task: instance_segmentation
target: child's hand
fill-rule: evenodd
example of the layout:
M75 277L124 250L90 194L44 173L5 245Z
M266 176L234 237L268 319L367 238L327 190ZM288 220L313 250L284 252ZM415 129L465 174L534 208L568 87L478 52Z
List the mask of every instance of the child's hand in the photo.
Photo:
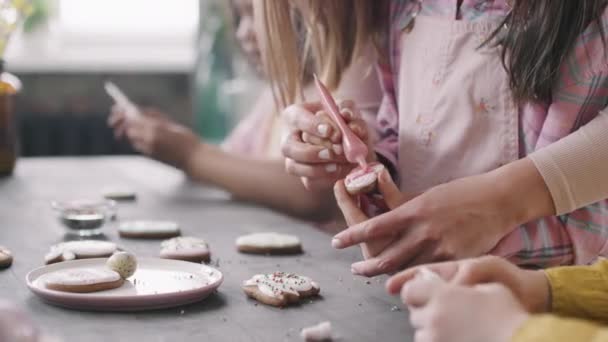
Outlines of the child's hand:
M135 119L127 120L124 112L115 106L109 118L108 123L114 130L115 136L119 138L125 135L135 150L160 161L169 164L186 171L187 165L190 159L201 142L197 135L187 128L176 123L167 118L165 114L153 109L148 109L142 110L142 116Z
M507 287L501 284L485 284L472 287L465 287L422 277L417 277L404 285L401 291L402 300L410 309L410 321L415 330L415 341L452 342L484 342L488 341L509 342L519 327L528 319L529 315Z
M283 144L282 150L286 160L286 169L288 173L301 177L305 186L310 189L331 189L336 180L344 178L355 166L349 163L344 156L341 133L338 127L324 111L320 103L306 103L299 105L292 105L284 110L283 115L291 132ZM356 109L352 101L343 101L338 104L343 118L348 125L364 142L369 143L367 126ZM370 153L369 161L373 160L373 153Z
M432 264L408 269L396 274L387 281L387 291L392 294L397 294L403 286L413 280L421 267L427 268L438 274L442 279L453 284L467 286L472 286L489 283L499 283L509 288L529 312L539 313L547 311L549 306L549 286L548 281L543 271L524 270L499 257L493 256L487 256L478 258Z

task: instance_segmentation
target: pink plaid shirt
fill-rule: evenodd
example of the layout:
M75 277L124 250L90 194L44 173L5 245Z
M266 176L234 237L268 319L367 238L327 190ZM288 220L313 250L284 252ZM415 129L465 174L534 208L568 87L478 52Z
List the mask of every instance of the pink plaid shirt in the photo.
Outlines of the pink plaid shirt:
M570 134L596 117L599 111L608 105L608 60L604 57L605 50L597 25L590 25L588 29L580 36L572 51L561 67L561 77L554 91L553 100L549 103L529 103L519 108L519 119L520 157L524 157ZM589 263L601 255L608 256L608 201L605 200L558 217L547 217L518 227L500 242L493 253L507 257L518 264L539 267L577 263L582 264ZM397 169L399 118L396 98L398 83L400 53L399 36L411 19L411 13L417 5L416 0L391 0L391 26L388 42L390 65L379 65L379 71L383 86L384 96L378 115L378 132L380 139L375 150ZM472 21L504 18L509 9L504 0L463 0L458 19ZM456 0L423 0L419 15L438 16L456 19ZM603 30L608 33L608 10L602 17Z

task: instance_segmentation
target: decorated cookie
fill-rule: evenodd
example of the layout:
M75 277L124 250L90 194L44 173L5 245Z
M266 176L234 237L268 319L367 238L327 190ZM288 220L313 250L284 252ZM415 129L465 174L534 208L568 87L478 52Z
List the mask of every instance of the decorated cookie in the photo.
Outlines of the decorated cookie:
M50 252L45 257L46 264L50 264L65 261L79 259L91 258L108 257L118 250L117 245L111 242L95 240L84 240L80 241L72 241L60 243L51 247Z
M301 338L307 341L328 341L332 339L332 329L330 321L325 321L313 326L308 327L303 329L300 334Z
M249 297L253 298L262 303L269 305L281 307L298 302L302 299L318 295L320 291L319 285L307 277L301 276L292 273L277 272L270 274L264 274L256 275L243 283L243 290Z
M271 232L265 232L263 233L255 233L239 237L236 241L238 251L243 253L262 254L297 254L302 252L302 246L299 238L295 236L286 234L282 234Z
M352 195L363 194L372 192L376 190L378 177L384 168L383 164L377 163L371 163L365 168L358 167L347 175L344 181L347 192Z
M180 230L179 226L176 222L168 221L127 221L120 224L119 229L119 235L124 238L147 239L161 239L174 237L180 235Z
M110 200L119 201L134 201L137 199L137 195L135 191L125 187L112 186L114 187L108 187L103 190L103 197Z
M12 253L6 248L2 246L0 246L0 269L2 269L7 268L11 266L13 260Z
M123 284L124 280L117 272L109 269L83 269L70 269L58 271L48 274L45 280L45 285L48 289L66 292L72 292L83 293L94 292L118 288Z
M188 261L200 263L201 262L210 262L210 250L208 245L204 240L193 237L176 237L171 239L163 241L161 245L160 257L166 259L171 259Z
M107 261L106 264L108 268L118 273L123 279L127 279L135 273L137 266L137 262L136 257L132 253L126 252L117 252L110 257Z

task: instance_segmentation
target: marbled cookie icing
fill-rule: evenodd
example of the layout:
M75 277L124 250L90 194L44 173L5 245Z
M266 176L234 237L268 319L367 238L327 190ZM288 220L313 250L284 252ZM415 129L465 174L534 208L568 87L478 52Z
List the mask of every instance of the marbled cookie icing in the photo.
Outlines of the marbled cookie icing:
M384 167L381 163L371 163L364 169L360 167L355 169L345 177L344 183L346 188L349 193L354 194L361 192L365 192L373 190L378 179L379 174L383 171Z
M297 275L292 273L278 272L270 274L259 274L244 282L244 286L257 286L262 293L268 296L279 297L285 293L289 293L294 295L299 296L301 292L306 292L315 289L319 289L319 285L307 277Z
M46 285L50 284L72 286L89 285L117 281L121 279L120 275L115 271L107 269L67 269L69 270L58 271L48 274L45 280Z
M137 268L137 262L136 257L132 253L124 252L118 252L113 255L107 260L106 265L110 269L118 273L124 279L128 278L134 274Z

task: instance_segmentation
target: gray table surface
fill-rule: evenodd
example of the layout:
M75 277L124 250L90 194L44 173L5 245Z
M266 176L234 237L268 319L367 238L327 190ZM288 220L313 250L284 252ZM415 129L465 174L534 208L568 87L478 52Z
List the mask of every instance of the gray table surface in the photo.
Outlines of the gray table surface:
M0 243L10 248L16 257L12 268L0 272L0 298L11 300L22 306L44 330L63 337L64 341L233 341L298 341L301 328L327 320L331 321L339 341L409 341L413 331L407 322L407 313L399 304L398 298L389 296L383 289L384 278L370 279L350 275L350 264L359 259L359 250L336 251L331 248L329 236L308 224L262 208L232 201L225 192L191 184L177 171L156 162L137 157L103 157L99 158L26 158L19 160L17 170L12 177L0 179ZM63 240L65 231L59 224L49 206L51 200L99 196L102 187L125 184L137 191L138 199L135 203L119 205L120 219L168 219L178 221L184 234L202 237L210 243L214 259L226 278L216 293L199 303L171 309L132 313L83 312L55 307L44 303L27 289L24 278L27 272L43 264L43 257L50 245ZM241 282L256 273L269 273L276 270L295 272L309 276L320 284L322 296L299 306L282 309L260 305L245 297L240 287ZM233 243L239 235L257 231L273 231L297 234L302 239L305 255L284 257L250 256L237 253ZM105 226L106 237L140 256L157 256L160 242L120 239L113 225Z

